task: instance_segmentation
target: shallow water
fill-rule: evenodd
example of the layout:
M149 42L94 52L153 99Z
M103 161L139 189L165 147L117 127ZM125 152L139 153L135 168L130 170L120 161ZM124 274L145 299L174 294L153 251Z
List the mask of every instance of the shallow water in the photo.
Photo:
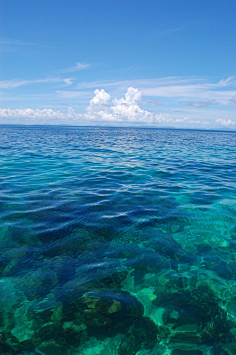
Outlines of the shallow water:
M40 127L0 126L0 133L0 273L0 353L30 355L36 354L55 355L112 355L167 355L236 354L236 132L227 132L118 128Z

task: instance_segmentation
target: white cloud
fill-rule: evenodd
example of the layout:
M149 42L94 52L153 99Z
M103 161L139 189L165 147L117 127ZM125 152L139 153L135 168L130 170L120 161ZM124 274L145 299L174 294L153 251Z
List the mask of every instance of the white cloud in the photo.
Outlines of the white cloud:
M15 79L9 80L0 81L0 89L13 89L22 86L34 84L47 83L57 83L64 82L66 85L67 86L72 84L73 83L72 78L64 78L52 77L50 78L42 79L22 80Z
M236 104L236 95L232 97L229 102L231 104Z
M61 70L60 72L62 73L66 73L79 71L84 69L88 67L90 65L87 63L83 63L77 62L76 66Z
M142 99L142 95L140 91L137 89L132 88L134 87L129 87L126 94L125 93L125 98L118 99L120 100L114 99L113 102L117 105L123 105L121 104L128 105L136 105L140 104Z
M234 126L236 125L236 121L234 121L230 119L216 119L216 120L215 122L220 125L223 126L229 127L230 126Z
M141 109L139 105L141 104L142 100L142 96L141 92L137 89L130 87L124 97L120 99L115 98L112 102L114 104L109 104L110 99L110 95L106 93L104 89L98 90L97 88L94 92L95 94L94 99L90 100L90 105L86 109L86 113L83 115L79 115L79 119L84 119L90 121L102 121L132 123L145 123L149 124L162 123L172 123L175 121L166 114L159 114L148 111Z
M190 106L197 108L201 108L206 107L210 105L218 105L219 103L219 102L215 100L210 100L212 101L200 101L196 102L192 101L188 101L180 102L185 105Z
M167 114L158 114L143 110L139 106L142 100L142 96L141 92L137 89L130 87L125 95L125 98L118 99L114 99L113 102L114 105L111 108L114 119L121 121L137 123L159 123L165 121L169 119Z
M86 122L92 121L101 122L109 122L144 123L148 124L149 123L153 124L158 123L173 123L175 122L179 123L186 120L179 119L175 120L171 118L166 114L159 114L144 110L139 107L142 100L141 92L137 89L130 87L127 91L124 98L118 99L114 99L111 104L109 104L110 96L104 89L94 91L95 96L90 101L89 107L87 106L84 114L76 114L74 110L70 107L68 108L68 112L65 114L59 111L56 112L51 109L38 110L26 109L17 109L13 110L9 109L0 109L0 118L9 119L14 119L14 118L26 120L26 119L35 121L40 120L66 120L70 119L72 123L77 123L81 121Z
M73 84L73 78L67 78L63 79L63 80L65 84L64 86L69 86Z
M59 111L56 112L51 109L46 109L40 110L38 109L34 110L29 108L23 109L12 109L14 110L7 108L9 109L0 109L0 118L16 119L37 120L37 119L41 120L50 119L48 120L55 119L67 118L64 114Z
M104 89L98 90L97 88L94 92L95 94L94 98L90 100L90 104L86 109L86 110L88 114L92 114L97 113L101 111L108 113L110 107L108 103L110 99L110 95L107 93L106 93Z
M84 82L77 85L77 89L81 90L95 88L101 86L105 89L109 89L113 95L120 95L128 87L139 87L143 95L145 96L169 99L175 98L183 101L192 101L196 102L201 101L210 101L215 100L219 101L224 105L228 105L231 98L236 95L236 82L234 77L230 77L220 80L215 83L211 83L204 78L192 77L164 77L166 78L152 79L143 79L119 81L112 81L114 80L106 81Z
M228 79L223 79L219 81L218 86L220 87L224 87L229 85L229 83L231 83L233 79L232 75L231 77L226 78Z
M142 102L145 104L147 104L155 107L160 106L162 106L162 102L159 100L160 101L152 100L144 100L143 98Z
M178 28L167 29L159 33L157 37L162 37L173 33L178 32L186 28L187 26L186 24L185 26L177 27Z
M73 108L69 107L67 112L55 111L51 109L38 109L34 110L29 108L21 109L0 109L0 116L1 122L8 123L22 123L33 124L37 123L62 124L86 125L91 123L102 124L110 123L117 124L129 124L127 125L138 124L183 127L209 127L213 125L207 120L204 112L200 115L205 119L199 119L199 115L193 115L190 108L188 113L182 112L180 116L173 112L171 114L153 112L142 109L142 95L141 91L132 87L129 87L124 97L111 99L111 96L103 89L96 89L94 92L94 97L90 100L89 104L86 108L84 113L76 113ZM227 118L215 120L214 116L213 126L234 126L236 123L229 115ZM216 104L216 102L211 102L211 104ZM219 113L216 109L217 115ZM204 103L203 107L206 107Z

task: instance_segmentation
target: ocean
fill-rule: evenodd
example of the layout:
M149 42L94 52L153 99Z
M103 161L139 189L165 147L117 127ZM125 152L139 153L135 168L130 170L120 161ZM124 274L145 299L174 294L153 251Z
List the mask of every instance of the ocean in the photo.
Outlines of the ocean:
M236 132L226 132L163 129L42 126L0 126L0 305L0 354L43 355L209 355L236 354Z

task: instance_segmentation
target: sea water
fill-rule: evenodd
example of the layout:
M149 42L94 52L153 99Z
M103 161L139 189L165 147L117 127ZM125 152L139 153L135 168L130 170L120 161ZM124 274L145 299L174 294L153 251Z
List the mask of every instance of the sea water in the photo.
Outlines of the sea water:
M153 355L157 354L188 355L211 355L236 354L236 133L207 131L135 128L48 127L0 126L0 133L0 326L0 354L44 355Z

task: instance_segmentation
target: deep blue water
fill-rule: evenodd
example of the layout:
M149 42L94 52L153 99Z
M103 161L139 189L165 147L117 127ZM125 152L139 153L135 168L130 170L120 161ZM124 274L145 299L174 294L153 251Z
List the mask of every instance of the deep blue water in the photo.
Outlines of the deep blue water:
M38 354L53 355L163 355L213 355L236 354L236 132L226 132L124 128L40 127L0 126L0 273L0 353L28 355Z

